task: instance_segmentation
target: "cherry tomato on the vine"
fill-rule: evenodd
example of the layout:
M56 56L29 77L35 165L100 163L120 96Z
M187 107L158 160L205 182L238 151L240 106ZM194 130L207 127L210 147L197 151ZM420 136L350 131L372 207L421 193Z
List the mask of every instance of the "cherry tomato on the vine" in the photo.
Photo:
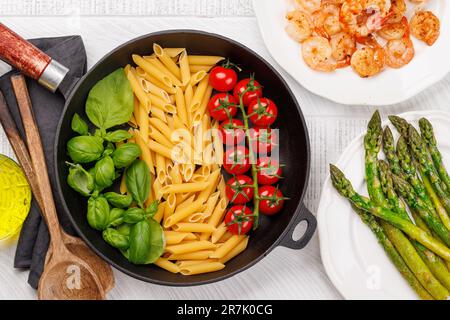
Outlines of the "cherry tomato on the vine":
M208 109L211 116L217 120L221 121L226 120L235 115L237 111L237 102L235 98L231 94L223 93L218 93L212 97L208 104Z
M273 186L269 185L259 187L258 193L260 198L259 207L259 211L263 214L268 215L272 215L278 213L282 209L284 202L285 198L282 193L279 189Z
M237 119L233 119L230 121L229 119L224 121L220 124L219 128L221 135L222 141L224 144L231 145L240 144L244 141L245 137L245 127L242 121Z
M239 175L229 179L226 185L226 195L230 202L234 204L244 204L248 202L252 199L254 195L254 191L253 180L249 177L245 175Z
M273 160L269 157L263 157L258 159L257 164L257 180L258 184L265 185L270 185L274 184L279 181L282 173L282 170L279 164L276 160Z
M248 109L247 113L250 119L255 126L262 128L266 128L275 122L278 114L278 109L275 103L271 100L267 98L257 98L248 105Z
M229 232L235 235L242 235L248 233L251 229L253 225L254 221L253 212L249 208L244 205L235 205L230 208L226 213L224 221L227 228Z
M240 101L240 95L243 94L243 102L244 106L248 106L252 100L254 100L257 98L261 98L263 93L261 85L252 77L241 80L238 82L234 88L233 93L234 96L237 101Z
M278 144L278 139L277 135L278 129L264 128L255 127L250 129L249 133L252 144L252 150L260 154L267 154L271 152L273 148Z
M229 147L226 151L224 155L223 167L229 174L239 175L243 174L249 170L251 166L249 158L249 151L246 147L242 146L238 146L234 147Z
M222 66L217 66L211 69L209 76L209 82L212 87L216 90L222 92L226 92L232 90L236 84L238 79L236 71L231 68L232 67Z

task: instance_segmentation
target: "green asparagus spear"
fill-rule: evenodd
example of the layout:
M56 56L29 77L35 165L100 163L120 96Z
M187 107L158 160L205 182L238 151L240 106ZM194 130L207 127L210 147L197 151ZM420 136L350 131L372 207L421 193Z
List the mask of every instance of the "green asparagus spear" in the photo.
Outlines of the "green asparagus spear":
M395 247L407 265L422 285L438 300L449 293L440 285L421 258L411 243L401 231L390 225L382 220L381 225L387 235L392 241ZM379 178L378 165L378 154L380 150L383 134L381 124L381 119L378 111L376 111L369 122L367 132L364 139L365 155L366 178L369 194L373 202L377 205L389 207L389 202L385 197L382 189L382 185ZM403 219L408 216L404 209L400 209L400 204L398 203L393 205L402 212ZM391 154L395 156L395 151Z
M428 300L433 300L433 298L425 289L411 271L406 264L403 259L399 254L392 243L387 236L383 229L377 221L375 217L368 213L364 211L353 206L353 208L360 217L363 222L367 225L374 234L377 239L379 244L381 245L388 256L397 269L413 289L417 293L421 299Z
M396 153L393 135L391 130L388 126L384 129L383 136L383 150L389 163L391 169L394 174L401 175L403 174L399 159Z
M419 121L420 131L421 129L421 135L427 146L433 160L436 169L441 179L445 185L447 189L447 194L449 194L450 188L450 178L442 159L442 156L437 146L437 143L432 125L426 118L421 118Z
M398 176L393 175L392 177L396 191L403 197L411 208L416 211L429 227L429 228L433 230L446 245L450 247L450 232L437 217L433 216L428 210L426 206L422 200L418 197L417 197L410 184Z
M330 165L330 172L333 185L341 195L351 201L356 207L384 220L406 233L406 234L446 260L450 262L450 249L432 237L427 233L413 224L411 222L400 217L394 212L386 208L379 206L377 206L367 198L355 192L353 187L350 182L340 170L336 166Z
M406 140L404 136L400 136L397 142L397 154L402 170L407 181L410 183L418 197L423 200L426 204L430 212L435 216L437 216L437 214L422 182L417 175L417 171L410 153ZM441 206L442 210L444 208Z
M450 197L446 193L446 189L443 188L443 184L435 168L431 157L428 152L425 144L416 129L410 125L408 132L409 144L414 156L417 161L419 170L422 176L423 177L428 179L424 180L424 184L430 194L432 200L434 196L430 193L432 189L440 202L442 204L446 211L445 213L441 211L437 210L442 221L448 230L450 230L450 218L448 214L450 211Z
M395 127L400 134L406 138L408 137L408 131L409 123L404 119L400 117L393 115L389 116L388 117L391 122Z
M446 265L442 259L416 241L412 242L417 252L436 279L448 289L450 290L450 273L448 270ZM402 217L411 221L411 220L405 209L402 205L403 203L394 190L393 179L390 173L388 164L384 161L379 161L380 177L381 184L388 201L391 205L392 210L398 213Z

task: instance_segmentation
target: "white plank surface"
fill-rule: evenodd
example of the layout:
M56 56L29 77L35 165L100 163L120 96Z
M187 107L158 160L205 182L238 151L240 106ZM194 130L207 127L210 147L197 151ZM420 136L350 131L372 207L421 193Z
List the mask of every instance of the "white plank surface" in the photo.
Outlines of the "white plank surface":
M351 139L364 129L367 120L376 107L352 107L339 105L313 95L300 86L276 65L266 50L258 29L249 0L173 0L166 1L122 0L74 0L68 1L46 0L0 0L0 20L25 37L39 37L78 34L82 35L88 52L88 61L91 65L116 46L130 39L146 33L167 29L185 28L198 29L218 33L243 43L260 54L270 62L282 73L297 97L307 120L312 146L312 170L305 204L314 212L317 207L321 187L327 173L328 163L335 161ZM137 281L116 271L117 286L108 296L112 299L214 299L337 299L341 298L328 279L321 264L318 239L316 234L309 245L300 252L279 247L252 268L230 279L214 284L193 288L174 288L157 286ZM13 244L0 249L0 298L33 299L36 293L26 284L27 273L14 270L12 266L14 248ZM450 98L450 78L448 75L443 81L415 97L401 104L381 109L382 116L411 110L434 109L448 110ZM0 153L13 155L4 134L0 128ZM8 69L0 64L0 75Z

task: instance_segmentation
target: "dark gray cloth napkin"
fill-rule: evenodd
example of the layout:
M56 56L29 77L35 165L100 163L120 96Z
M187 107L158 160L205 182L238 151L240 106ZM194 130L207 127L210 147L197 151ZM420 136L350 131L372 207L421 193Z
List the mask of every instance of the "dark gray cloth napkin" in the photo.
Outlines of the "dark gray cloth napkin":
M17 247L14 264L14 268L30 269L28 282L33 288L37 288L42 271L49 243L49 234L45 223L42 219L36 202L33 200L30 212L22 228ZM39 128L43 145L52 186L56 186L56 178L54 170L54 156L53 152L57 126L64 107L65 101L60 93L52 94L42 87L35 80L27 79L27 83L37 124ZM69 36L65 37L36 39L30 41L53 58L69 68L73 77L81 78L87 70L87 60L84 45L80 36ZM19 111L10 80L11 75L18 72L14 70L0 77L0 89L4 95L13 117L23 138L25 137ZM64 211L60 198L54 190L53 194L61 225L69 234L75 234L70 222Z

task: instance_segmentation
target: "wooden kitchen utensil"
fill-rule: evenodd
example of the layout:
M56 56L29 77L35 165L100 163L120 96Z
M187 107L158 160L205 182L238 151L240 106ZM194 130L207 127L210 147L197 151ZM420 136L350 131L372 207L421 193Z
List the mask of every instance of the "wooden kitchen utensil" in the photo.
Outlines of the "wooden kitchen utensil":
M11 80L18 104L27 140L28 149L31 157L32 164L42 200L43 209L42 214L47 224L50 233L52 253L47 262L40 280L38 290L38 299L79 299L83 300L88 299L105 299L105 291L100 281L98 273L99 269L95 267L91 267L84 261L70 252L64 241L58 219L52 193L42 145L38 128L34 119L25 79L22 75L16 75L11 78Z
M6 101L0 90L0 121L2 125L10 143L30 185L31 189L41 211L44 211L43 203L38 184L29 153L25 143L22 138L7 106ZM114 287L114 278L112 270L109 264L108 264L93 252L81 239L71 236L61 229L61 235L65 244L69 251L83 260L92 268L98 270L99 278L105 291L108 292ZM50 246L46 258L46 264L51 256L52 251Z

